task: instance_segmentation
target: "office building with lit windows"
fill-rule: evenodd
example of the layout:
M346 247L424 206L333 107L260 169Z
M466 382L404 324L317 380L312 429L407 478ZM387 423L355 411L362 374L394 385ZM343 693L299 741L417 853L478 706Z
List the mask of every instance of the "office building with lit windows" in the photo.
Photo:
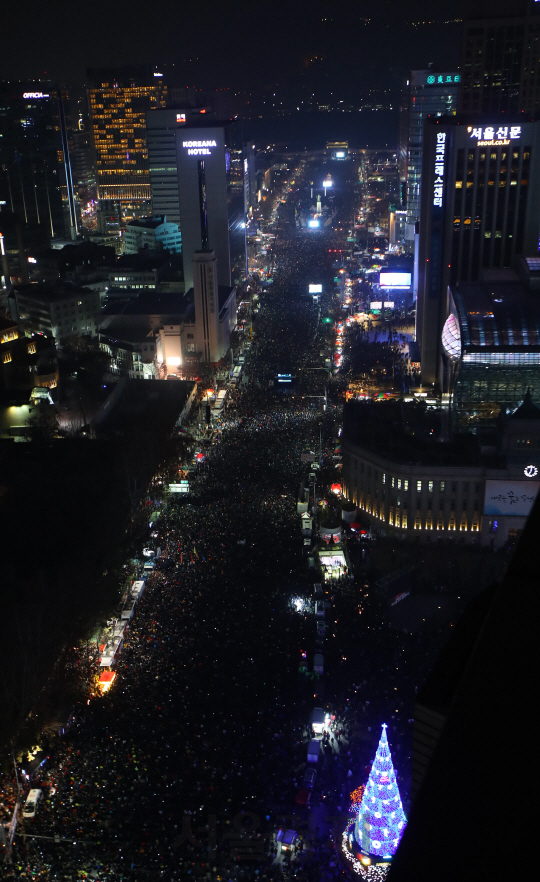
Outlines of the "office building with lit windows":
M27 82L5 82L0 84L0 209L11 213L23 227L25 243L47 246L51 238L76 238L78 225L71 170L66 104L68 96L52 81L32 81ZM7 249L15 248L16 241L10 242L9 227L5 226L3 231L8 240Z
M200 110L194 109L181 111L168 108L147 114L148 137L153 211L166 214L170 222L179 218L182 241L183 268L186 291L194 286L193 259L195 252L211 249L216 255L218 284L225 287L231 284L228 195L227 190L227 160L230 154L227 148L225 127L209 120L207 125L201 122Z
M54 283L38 283L16 286L10 299L10 309L13 317L27 333L43 334L54 337L57 342L75 335L96 336L97 319L100 311L101 304L99 291L69 282L58 281Z
M491 545L495 548L502 547L522 530L540 488L540 411L526 392L523 401L508 417L501 416L493 449L484 454L478 437L472 434L458 435L451 441L442 442L433 436L412 435L407 424L406 409L389 402L350 402L345 406L342 445L343 462L342 485L344 497L358 506L358 520L369 525L373 532L407 540L435 541L446 540L462 544Z
M202 120L215 117L210 106L190 107L187 99L180 105L146 113L146 127L149 162L152 208L153 214L166 215L169 221L180 224L180 203L178 177L177 146L177 132L187 126L197 126ZM172 95L179 91L172 89Z
M515 0L511 4L505 0L469 0L464 6L463 34L460 69L462 74L459 112L478 114L522 113L538 117L540 109L540 3L535 0Z
M107 69L92 69L88 70L89 86L88 93L91 122L95 149L98 192L99 199L113 200L129 211L143 206L150 208L150 184L145 115L148 110L165 107L167 90L162 74L148 66L142 66Z
M456 71L440 73L430 69L411 72L404 104L401 108L407 119L406 131L407 135L406 156L406 221L407 225L406 240L414 244L415 225L420 219L420 189L422 166L422 147L424 120L429 116L451 116L456 114L461 75Z
M524 122L503 115L489 121L458 117L426 120L424 134L421 206L418 259L417 339L420 345L422 382L444 387L441 335L448 313L448 286L483 279L486 273L504 273L520 255L538 254L540 230L540 122Z

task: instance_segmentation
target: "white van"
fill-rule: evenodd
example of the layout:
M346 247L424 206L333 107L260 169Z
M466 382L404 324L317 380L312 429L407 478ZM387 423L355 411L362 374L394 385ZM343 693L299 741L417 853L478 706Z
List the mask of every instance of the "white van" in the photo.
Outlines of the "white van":
M42 796L42 789L31 789L28 795L23 810L23 818L34 818L36 813L39 802Z

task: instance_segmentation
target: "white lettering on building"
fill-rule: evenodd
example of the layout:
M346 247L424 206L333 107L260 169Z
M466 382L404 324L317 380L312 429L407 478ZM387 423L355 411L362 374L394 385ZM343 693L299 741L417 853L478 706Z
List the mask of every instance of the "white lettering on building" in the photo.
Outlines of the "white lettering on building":
M217 147L217 144L215 140L190 140L182 142L183 147L187 149L188 155L211 155L211 150L208 148Z
M477 146L507 146L511 140L521 139L521 126L500 126L496 129L494 126L480 127L475 127L469 126L467 130L469 132L470 138L474 138L478 140Z
M435 163L434 168L435 174L433 196L433 206L442 207L443 190L444 180L444 164L446 145L446 132L437 132L437 141L435 153Z
M26 92L24 93L23 94L23 98L26 99L38 99L51 97L47 94L42 92Z

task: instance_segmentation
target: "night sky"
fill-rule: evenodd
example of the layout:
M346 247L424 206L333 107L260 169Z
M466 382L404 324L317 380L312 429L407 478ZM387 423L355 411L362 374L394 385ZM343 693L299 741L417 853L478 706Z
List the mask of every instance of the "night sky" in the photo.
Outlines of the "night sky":
M324 0L298 0L288 5L270 0L238 0L234 2L162 0L158 3L99 0L88 2L64 0L42 3L24 1L5 5L2 14L2 52L0 56L0 78L5 80L45 77L76 85L84 82L86 67L144 62L174 65L179 83L207 88L262 89L304 75L316 66L316 80L325 79L351 95L365 87L389 89L395 94L410 69L427 67L430 61L446 69L458 64L460 25L443 23L461 17L460 0L410 0L406 3L396 0L346 0L334 4ZM434 24L417 24L433 19Z

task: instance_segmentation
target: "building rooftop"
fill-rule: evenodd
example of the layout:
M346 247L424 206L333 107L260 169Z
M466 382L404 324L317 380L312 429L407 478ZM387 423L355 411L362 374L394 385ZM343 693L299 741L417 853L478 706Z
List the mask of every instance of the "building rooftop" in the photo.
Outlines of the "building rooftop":
M142 272L145 271L149 272L162 269L166 264L170 262L170 256L167 252L159 251L154 251L150 252L142 250L137 254L124 254L118 257L114 269L117 271L122 270Z
M165 223L166 223L166 215L157 215L140 218L132 221L126 226L146 229L155 229Z
M441 429L441 417L439 412L427 410L420 404L409 405L390 400L385 402L367 402L351 401L344 406L344 423L343 436L344 440L401 464L424 466L479 468L487 464L482 456L478 438L471 434L458 434L453 441L439 441ZM490 462L489 466L498 465L498 457L496 462Z
M451 292L458 316L462 350L472 352L476 351L535 352L540 351L540 299L533 295L527 286L519 282L509 282L484 281L462 283L451 288Z
M179 317L184 316L188 311L193 298L189 298L190 291L185 295L173 293L157 293L153 291L143 291L136 297L116 298L107 303L100 314L101 317L119 315L128 316L151 315L175 315Z
M81 294L92 294L96 293L90 288L67 281L59 280L52 282L41 282L19 285L14 286L13 290L17 295L29 297L43 302L50 303L63 300L74 297Z
M166 437L172 431L196 385L191 381L180 381L169 382L162 380L132 380L124 379L118 384L96 416L95 425L99 434L111 437L126 436L139 433L142 438L151 426L155 433L155 427L159 425L162 437Z
M529 389L528 389L522 403L509 417L510 420L540 420L540 409L533 403L531 394Z
M4 317L0 317L0 333L4 331L10 330L17 327L18 325L17 321L9 319Z

